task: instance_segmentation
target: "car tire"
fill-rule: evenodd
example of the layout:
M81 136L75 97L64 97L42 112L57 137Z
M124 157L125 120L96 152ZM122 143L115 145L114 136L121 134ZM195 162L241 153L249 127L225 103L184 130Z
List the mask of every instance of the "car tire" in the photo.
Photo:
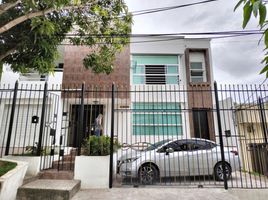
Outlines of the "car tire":
M217 181L224 181L223 168L223 162L220 162L216 164L214 168L214 176ZM227 163L225 161L225 168L227 179L228 180L230 179L232 171L231 166Z
M146 185L150 185L155 184L159 177L159 172L157 168L154 164L149 163L142 165L139 169L138 176L140 184Z

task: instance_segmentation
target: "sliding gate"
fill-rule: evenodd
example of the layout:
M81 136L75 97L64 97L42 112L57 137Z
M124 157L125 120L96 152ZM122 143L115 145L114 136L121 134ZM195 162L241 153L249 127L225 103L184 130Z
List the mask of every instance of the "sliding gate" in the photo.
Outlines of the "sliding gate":
M191 88L184 88L180 86L160 87L161 86L133 87L131 91L115 90L114 117L114 133L121 146L114 156L116 162L113 186L165 186L198 187L240 188L268 188L268 158L266 106L265 89L248 88L223 86L217 89L216 83L214 89L201 87Z

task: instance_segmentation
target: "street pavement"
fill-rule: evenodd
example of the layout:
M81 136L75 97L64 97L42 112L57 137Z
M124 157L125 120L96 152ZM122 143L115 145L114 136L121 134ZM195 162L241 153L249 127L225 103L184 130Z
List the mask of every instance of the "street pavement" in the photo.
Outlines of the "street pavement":
M180 199L187 200L195 200L199 199L206 200L268 200L268 189L233 189L225 190L221 188L181 188L161 187L139 188L121 187L123 188L101 189L80 190L72 199L73 200L122 200L176 200Z

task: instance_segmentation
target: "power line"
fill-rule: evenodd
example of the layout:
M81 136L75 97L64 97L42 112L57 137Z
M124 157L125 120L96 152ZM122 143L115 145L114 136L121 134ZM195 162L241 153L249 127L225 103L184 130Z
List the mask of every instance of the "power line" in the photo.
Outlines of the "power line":
M245 35L256 34L262 34L265 32L261 30L244 30L240 31L224 31L200 32L187 32L169 33L165 33L157 34L159 33L153 34L155 33L141 34L86 34L72 33L68 33L63 36L74 36L85 37L89 36L94 37L109 37L107 38L114 37L112 38L121 37L133 37L131 38L140 37L154 37L173 36L189 36L208 35L240 35L247 34Z
M180 8L192 6L204 4L212 2L218 1L220 0L204 0L206 1L202 1L186 4L174 6L164 7L159 8L149 9L144 10L136 11L131 12L133 16L137 16L142 15L154 13L166 11L175 9Z
M193 6L204 4L211 3L211 2L220 1L218 0L204 0L206 1L201 1L192 3L179 5L175 6L163 7L150 9L140 10L130 12L128 12L132 14L132 16L138 16L148 14L161 12L166 11L172 10L180 8L188 7ZM122 15L118 17L121 18L122 18L127 15ZM91 22L98 22L101 20L94 20ZM110 18L112 19L116 18L114 17Z
M246 104L250 99L252 96L253 98L254 92L256 92L259 88L260 90L260 88L267 80L267 78L266 78L261 82L263 83L259 84L259 87L254 91L252 91L252 94L248 97L244 103Z
M188 39L221 39L228 38L241 37L250 35L263 34L263 33L254 32L251 32L247 33L239 33L241 34L236 33L232 35L225 35L210 37L201 37L189 38L185 38L180 35L169 37L171 38L167 38L161 39L159 36L158 39L145 40L135 41L129 41L128 44L137 43L151 43L169 41L179 40ZM93 45L115 44L121 44L118 42L109 42L111 43L105 42L98 42ZM59 45L64 45L81 46L88 46L86 45L75 45L70 43L66 44L63 44L63 43ZM17 42L6 42L8 43L3 43L6 44L17 44ZM76 37L66 37L66 39L73 39ZM93 37L97 38L97 36L90 36ZM110 35L109 38L112 38ZM201 35L203 34L204 36L203 32ZM105 37L108 38L108 36ZM100 37L99 35L98 37Z

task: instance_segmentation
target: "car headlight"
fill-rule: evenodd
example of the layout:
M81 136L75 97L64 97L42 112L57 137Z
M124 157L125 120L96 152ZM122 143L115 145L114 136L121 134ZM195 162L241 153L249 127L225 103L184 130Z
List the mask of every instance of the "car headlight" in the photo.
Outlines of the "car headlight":
M122 160L122 163L130 163L135 161L140 157L136 157L132 158L128 158L124 160Z

